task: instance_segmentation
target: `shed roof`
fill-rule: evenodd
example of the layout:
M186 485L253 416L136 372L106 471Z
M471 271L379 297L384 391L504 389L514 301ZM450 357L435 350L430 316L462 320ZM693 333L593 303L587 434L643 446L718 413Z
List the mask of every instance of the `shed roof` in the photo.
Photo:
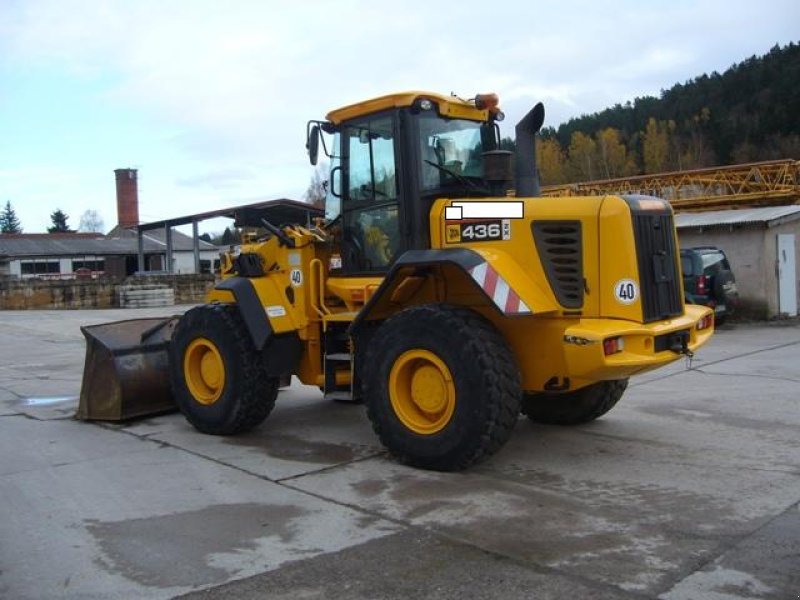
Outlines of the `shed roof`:
M8 234L0 235L0 256L9 258L32 257L62 257L91 255L100 256L123 255L134 255L138 253L138 243L135 232L126 237L108 238L100 234L92 235ZM166 245L164 239L165 235L163 230L144 233L144 253L164 253ZM193 246L191 238L173 230L173 251L193 251ZM217 250L215 246L200 240L200 250Z
M800 219L800 205L787 205L735 210L726 210L703 212L687 212L675 214L675 222L677 229L702 228L729 228L733 226L756 228L765 228L774 227L783 223Z

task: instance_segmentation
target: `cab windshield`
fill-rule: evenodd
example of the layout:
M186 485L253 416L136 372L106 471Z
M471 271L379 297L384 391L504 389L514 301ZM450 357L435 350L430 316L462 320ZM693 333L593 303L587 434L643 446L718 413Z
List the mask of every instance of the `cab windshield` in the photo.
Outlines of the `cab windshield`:
M462 119L446 119L432 112L421 113L419 119L421 187L423 193L458 186L480 185L483 180L483 171L481 123Z

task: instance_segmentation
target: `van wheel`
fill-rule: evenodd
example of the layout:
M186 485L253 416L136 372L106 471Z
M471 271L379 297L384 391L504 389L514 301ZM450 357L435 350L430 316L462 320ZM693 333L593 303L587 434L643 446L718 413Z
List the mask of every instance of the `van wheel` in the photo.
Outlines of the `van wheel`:
M575 391L556 394L552 393L528 393L523 396L522 405L522 412L531 420L538 423L561 425L575 425L590 422L600 417L612 409L621 398L628 384L628 379L601 381Z
M250 430L263 422L274 407L278 389L278 378L267 377L261 354L257 352L236 305L210 304L196 307L188 311L180 320L172 338L170 353L171 382L176 403L188 421L201 432L217 435L230 435Z
M465 308L442 305L425 305L407 309L388 319L370 340L364 365L364 397L373 427L384 446L400 461L421 468L443 471L461 470L491 455L502 447L509 438L518 418L521 397L520 378L513 354L501 334L483 317Z

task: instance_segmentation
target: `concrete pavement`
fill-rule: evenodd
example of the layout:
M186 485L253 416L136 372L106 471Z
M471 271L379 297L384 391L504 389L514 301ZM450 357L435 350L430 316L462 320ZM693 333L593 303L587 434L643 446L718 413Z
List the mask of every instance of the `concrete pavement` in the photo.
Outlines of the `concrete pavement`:
M205 598L645 598L682 599L795 598L800 592L800 385L800 327L792 324L731 327L721 330L687 370L683 361L633 380L620 405L593 424L572 428L546 427L521 419L511 441L497 456L465 473L439 474L404 468L385 457L360 406L323 402L317 389L296 384L281 393L274 413L257 431L229 439L198 434L176 413L118 426L74 422L85 348L78 326L118 319L172 314L172 308L142 310L2 312L0 324L0 598L168 598L183 594Z

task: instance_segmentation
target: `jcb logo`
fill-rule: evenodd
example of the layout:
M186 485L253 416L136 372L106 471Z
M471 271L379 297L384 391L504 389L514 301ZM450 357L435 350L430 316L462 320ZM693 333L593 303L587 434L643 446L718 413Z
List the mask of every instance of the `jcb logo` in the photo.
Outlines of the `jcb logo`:
M459 243L461 240L461 229L459 225L446 225L446 241L449 243Z

